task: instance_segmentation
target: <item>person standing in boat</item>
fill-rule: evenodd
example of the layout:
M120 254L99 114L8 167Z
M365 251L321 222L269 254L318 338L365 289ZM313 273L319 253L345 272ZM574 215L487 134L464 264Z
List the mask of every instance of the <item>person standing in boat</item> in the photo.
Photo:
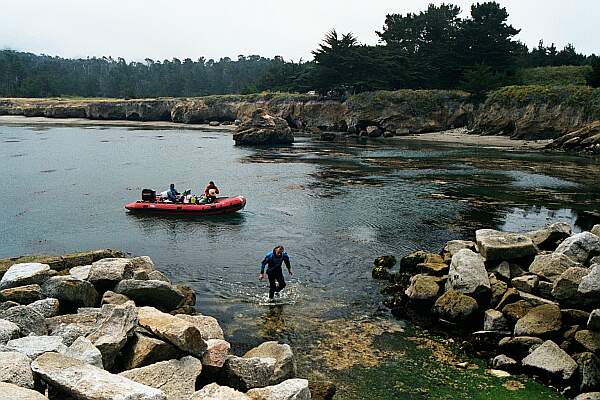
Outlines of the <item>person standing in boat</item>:
M269 298L273 299L275 294L283 290L286 286L282 270L282 264L285 264L288 270L289 276L293 275L291 268L289 257L285 251L283 246L279 245L266 255L261 264L261 271L259 275L259 280L262 281L265 277L265 266L266 268L266 274L268 277L270 286L269 293Z

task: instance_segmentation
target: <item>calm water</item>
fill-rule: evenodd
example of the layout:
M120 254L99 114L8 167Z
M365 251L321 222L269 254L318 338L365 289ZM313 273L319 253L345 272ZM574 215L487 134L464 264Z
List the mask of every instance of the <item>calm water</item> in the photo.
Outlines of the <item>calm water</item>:
M336 376L327 360L317 360L316 352L335 332L354 331L365 326L361 318L378 318L379 285L370 278L372 258L382 254L402 255L416 248L438 251L446 240L471 237L474 228L487 227L525 231L559 219L570 221L576 230L588 228L599 219L592 211L600 211L599 163L592 159L513 152L483 148L425 144L417 141L380 145L337 145L300 138L293 147L270 149L235 148L229 134L183 130L149 130L118 128L55 128L0 126L1 198L0 257L42 253L53 254L104 247L123 249L135 255L149 255L172 280L188 282L197 290L199 311L219 318L237 353L269 338L289 341L301 355L300 368L308 375L318 370L329 376ZM172 181L180 191L190 188L197 192L213 179L226 195L244 194L249 200L246 209L237 215L208 219L136 216L126 213L122 205L139 197L142 187L164 191ZM266 252L281 242L291 256L294 274L279 307L265 306L266 284L257 282L260 261Z

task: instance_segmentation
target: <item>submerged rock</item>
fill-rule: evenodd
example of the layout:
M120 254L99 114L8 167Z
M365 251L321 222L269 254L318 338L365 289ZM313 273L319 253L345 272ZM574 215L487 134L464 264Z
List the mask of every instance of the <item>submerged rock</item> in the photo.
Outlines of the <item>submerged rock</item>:
M51 386L64 392L72 394L75 398L88 399L97 399L166 400L167 398L162 391L133 381L124 377L112 374L102 369L93 366L71 357L56 353L45 353L32 362L32 370Z
M522 234L498 231L490 229L481 229L476 231L476 240L479 251L484 258L488 261L505 260L519 259L525 257L534 256L537 252L532 240L528 237Z
M159 389L166 395L169 400L187 400L194 394L196 381L202 370L202 363L197 359L191 356L187 356L177 360L162 361L151 365L122 372L120 375L142 384Z
M530 354L522 360L523 367L530 368L535 372L541 372L563 380L567 380L571 378L577 369L577 363L563 350L555 343L551 340L547 340Z

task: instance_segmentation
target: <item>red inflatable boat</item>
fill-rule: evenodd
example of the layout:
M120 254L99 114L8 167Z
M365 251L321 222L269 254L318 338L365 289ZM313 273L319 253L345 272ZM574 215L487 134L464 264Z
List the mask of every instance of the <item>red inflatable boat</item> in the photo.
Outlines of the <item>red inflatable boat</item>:
M206 204L186 204L143 200L130 203L124 207L131 212L148 213L157 213L196 215L203 216L228 214L236 212L243 209L246 204L246 200L244 196L237 196L235 197L229 197L217 198L214 203Z

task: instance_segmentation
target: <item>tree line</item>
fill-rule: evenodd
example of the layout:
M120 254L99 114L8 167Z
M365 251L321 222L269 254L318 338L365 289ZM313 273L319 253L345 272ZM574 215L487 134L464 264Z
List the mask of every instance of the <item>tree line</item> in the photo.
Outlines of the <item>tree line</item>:
M581 54L570 44L559 50L552 44L548 46L542 41L533 49L514 39L520 30L508 24L508 11L495 2L472 4L468 18L461 18L461 9L453 4L429 5L427 9L418 13L392 14L386 16L382 30L377 32L380 42L376 45L364 45L351 33L340 34L334 30L327 33L322 43L312 52L314 59L310 61L286 61L282 57L240 56L235 60L224 58L217 61L206 58L156 61L151 59L140 62L108 57L80 59L70 59L6 50L0 51L0 97L41 97L64 96L134 98L167 96L186 97L218 94L251 93L262 91L317 92L322 95L340 96L369 90L410 88L463 89L476 93L519 82L519 70L527 67L592 64L593 71L588 82L597 84L600 71L598 57Z

